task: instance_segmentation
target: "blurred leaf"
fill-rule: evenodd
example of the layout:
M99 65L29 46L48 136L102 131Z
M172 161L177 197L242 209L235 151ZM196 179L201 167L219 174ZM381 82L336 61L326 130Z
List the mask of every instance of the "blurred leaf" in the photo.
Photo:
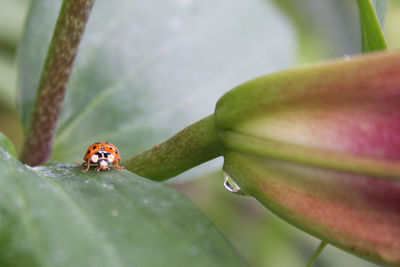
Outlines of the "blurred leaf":
M29 0L0 0L0 24L0 105L6 109L15 111L16 107L16 73L15 54L17 47L23 28L25 16L28 8Z
M297 29L299 41L299 61L304 62L319 61L323 59L341 57L345 55L349 55L361 53L361 32L359 20L359 14L356 1L340 0L333 1L329 0L304 0L300 1L294 0L275 0L276 5L286 12L288 16L293 22Z
M97 172L93 171L83 174L80 167L59 164L29 169L7 153L0 149L0 166L2 173L0 180L0 265L5 266L180 266L241 266L242 262L225 239L201 213L177 191L161 184L144 179L126 171Z
M16 151L12 143L4 134L0 132L0 148L12 155L14 157L16 157Z
M388 1L386 0L372 0L373 5L375 9L376 15L382 28L383 28L385 24L386 12L387 14Z
M259 75L288 67L293 63L295 40L291 26L276 8L269 3L257 0L245 1L236 0L210 1L173 0L129 1L112 1L98 0L95 4L78 55L70 83L55 142L54 159L65 161L76 160L82 156L82 150L93 141L108 140L119 146L124 157L147 149L193 122L212 113L216 100L228 89L239 83ZM38 0L33 2L25 34L19 52L19 86L21 90L20 103L24 123L26 127L46 49L51 35L59 6L59 1Z
M0 102L1 106L6 108L9 110L14 110L15 112L16 102L16 69L14 60L13 55L6 52L0 51Z
M360 12L362 33L362 45L364 53L369 52L380 50L386 50L387 46L380 23L371 0L358 0L358 3ZM382 14L382 11L379 12Z
M28 8L29 0L0 0L0 6L2 7L0 10L0 50L4 50L8 52L15 51L16 47L21 35L23 29L24 19L26 12Z

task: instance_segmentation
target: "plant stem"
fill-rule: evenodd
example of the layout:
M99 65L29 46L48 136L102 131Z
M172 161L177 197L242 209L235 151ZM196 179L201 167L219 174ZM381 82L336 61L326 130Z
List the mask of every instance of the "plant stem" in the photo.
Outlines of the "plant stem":
M163 180L177 175L189 169L223 154L223 147L219 139L215 125L214 115L211 115L189 126L165 142L151 149L129 159L123 163L127 169L141 176L155 180Z
M315 262L319 256L322 252L325 247L326 247L327 243L325 241L321 241L321 243L320 244L309 263L308 263L307 267L312 267Z
M34 166L48 162L51 155L57 123L73 64L84 29L95 0L64 0L60 12L59 16L48 52L37 90L36 97L21 157L21 160L28 165Z

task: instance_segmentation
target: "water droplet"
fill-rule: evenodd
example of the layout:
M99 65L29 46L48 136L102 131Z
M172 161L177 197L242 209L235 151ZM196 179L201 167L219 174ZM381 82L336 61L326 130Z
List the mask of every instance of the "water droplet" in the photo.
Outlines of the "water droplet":
M85 180L84 183L87 184L89 183L89 180Z
M347 54L346 53L343 57L345 61L346 59L346 61L350 59L350 56Z
M144 198L143 201L144 204L146 204L150 203L150 200L148 198Z
M232 178L225 172L223 172L224 184L225 188L229 191L235 193L241 193L243 194L240 188Z
M114 209L114 210L111 211L111 215L114 217L118 216L119 215L119 211Z

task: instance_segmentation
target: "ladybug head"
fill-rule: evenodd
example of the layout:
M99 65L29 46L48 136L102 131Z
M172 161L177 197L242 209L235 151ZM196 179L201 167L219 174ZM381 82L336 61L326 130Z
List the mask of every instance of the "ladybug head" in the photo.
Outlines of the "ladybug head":
M98 167L102 170L108 170L109 168L110 162L108 160L104 159L100 160L98 163Z

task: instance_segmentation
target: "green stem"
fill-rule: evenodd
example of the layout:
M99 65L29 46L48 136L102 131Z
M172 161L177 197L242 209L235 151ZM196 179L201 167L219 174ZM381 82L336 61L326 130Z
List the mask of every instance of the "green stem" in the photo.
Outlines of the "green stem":
M223 155L223 147L219 139L215 125L214 115L211 115L191 125L180 132L163 143L151 149L129 159L124 162L125 168L141 176L155 180L163 180L177 175L189 169L219 156Z
M326 247L327 243L323 241L322 240L319 246L314 254L312 258L308 264L307 267L312 267L315 262L319 256L322 252L325 247Z
M361 27L362 33L362 45L363 53L365 53L380 50L387 50L387 45L378 18L376 14L375 9L371 1L372 0L358 0L358 4L360 12Z
M42 72L40 81L37 90L35 102L32 113L22 152L21 158L24 163L34 166L48 162L50 158L59 115L64 98L67 86L80 41L82 37L94 0L64 0L60 12L53 36Z

